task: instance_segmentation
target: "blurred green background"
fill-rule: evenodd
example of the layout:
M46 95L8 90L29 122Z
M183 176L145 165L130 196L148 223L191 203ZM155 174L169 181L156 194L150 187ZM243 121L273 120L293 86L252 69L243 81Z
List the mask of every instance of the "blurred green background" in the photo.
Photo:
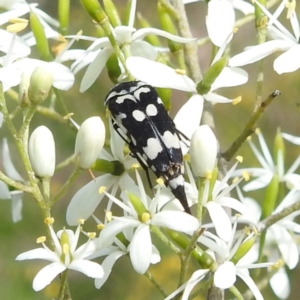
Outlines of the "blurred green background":
M45 234L45 229L40 211L32 198L26 195L23 202L23 220L13 225L11 219L11 201L0 201L0 299L44 300L55 298L59 287L59 280L54 280L52 284L40 292L33 292L32 287L32 282L35 275L48 262L40 261L30 261L16 262L15 259L18 254L37 247L36 238ZM277 128L295 135L300 135L299 124L300 112L297 106L300 95L300 71L280 76L273 71L272 65L276 54L265 59L265 79L263 93L263 99L274 90L278 89L283 93L272 104L264 114L258 125L261 129L271 150L273 149L273 142ZM117 262L107 283L99 290L95 289L93 281L80 273L70 272L69 283L74 300L88 299L92 300L101 299L113 299L117 300L136 299L146 300L162 298L146 277L138 275L133 271L126 256ZM219 104L214 106L214 114L216 126L216 133L220 143L221 151L225 151L239 134L242 130L252 112L255 101L257 70L257 64L244 67L249 73L249 82L241 87L219 90L220 94L232 97L242 96L242 102L235 106L228 104ZM76 83L69 91L61 93L64 102L69 111L75 113L74 118L79 124L87 118L96 115L105 116L103 101L108 91L113 85L109 80L105 70L92 87L82 95L79 91L79 84L85 70L76 75ZM57 163L61 162L73 153L76 132L68 126L59 124L36 113L31 127L31 131L37 126L46 124L52 131L56 141ZM179 259L158 243L158 247L163 258L161 263L151 267L150 271L168 292L174 291L177 280ZM80 30L86 35L96 36L94 25L78 1L71 1L71 8L69 33L74 34ZM56 221L54 226L57 230L67 225L65 221L65 214L68 203L79 187L91 179L87 172L82 174L68 192L54 207L52 214ZM189 17L193 36L201 38L207 35L205 25L205 16L207 9L205 3L194 3L187 6L187 13ZM252 22L239 29L234 39L232 47L233 54L239 53L244 47L255 44L255 30ZM152 23L153 27L159 27L156 11L156 1L138 0L138 10ZM56 173L52 180L52 194L58 191L73 169L73 165ZM290 271L292 290L289 300L299 299L298 286L300 267ZM199 60L203 72L209 67L211 45L206 45L199 50ZM4 125L1 131L1 137L8 137L13 159L20 173L25 177L17 152ZM57 1L48 1L36 1L44 11L57 19ZM173 105L171 113L173 116L181 105L187 100L187 96L180 92L173 92L172 100ZM258 165L248 146L244 145L238 153L244 156L244 166ZM300 148L286 143L287 149L286 166L290 166L299 154ZM126 1L119 0L114 2L122 14ZM90 44L85 42L77 42L72 48L85 48ZM93 222L86 224L84 230L89 231L95 231ZM266 299L272 299L276 298L268 286ZM252 194L257 200L261 199L263 192ZM243 17L238 12L237 18Z

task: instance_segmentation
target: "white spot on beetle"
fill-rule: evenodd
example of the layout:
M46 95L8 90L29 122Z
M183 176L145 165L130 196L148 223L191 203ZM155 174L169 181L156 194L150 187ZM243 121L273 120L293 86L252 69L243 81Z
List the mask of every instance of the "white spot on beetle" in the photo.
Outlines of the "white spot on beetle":
M129 94L125 94L127 95L121 95L117 97L116 102L116 103L121 104L126 100L131 100L135 102L136 102L136 101L135 97Z
M156 106L152 104L149 104L146 108L146 114L149 116L156 116L158 112Z
M183 186L184 184L184 180L182 175L180 175L175 178L171 179L168 183L168 185L173 189L175 189L179 186Z
M160 97L157 98L157 103L159 104L163 104L163 103Z
M146 117L144 113L142 111L138 110L134 110L132 113L133 116L136 121L142 122L145 118Z
M161 145L160 141L155 138L149 138L147 141L147 146L145 147L143 147L143 149L148 158L151 160L155 159L158 155L158 153L159 153L163 150Z
M170 132L171 131L167 131L169 130L165 131L162 137L162 139L167 148L174 148L179 149L180 147L180 142L177 135Z
M147 93L151 92L150 88L146 87L142 87L138 89L134 92L134 97L138 100L140 100L140 94L143 93Z

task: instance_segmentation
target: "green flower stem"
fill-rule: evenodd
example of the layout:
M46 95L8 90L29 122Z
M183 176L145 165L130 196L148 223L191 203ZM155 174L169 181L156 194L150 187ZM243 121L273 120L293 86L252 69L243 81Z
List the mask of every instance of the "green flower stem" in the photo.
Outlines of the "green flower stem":
M59 23L60 25L59 30L62 35L66 35L68 31L69 22L70 10L70 0L59 0L58 3L58 15Z
M74 163L76 156L76 154L74 154L72 155L60 163L61 164L56 165L55 170L56 171L58 171L64 168L69 165L69 164Z
M33 193L33 189L31 187L27 186L15 181L8 177L0 171L0 180L4 182L8 185L13 187L18 190L29 193Z
M244 300L243 296L242 295L237 288L233 285L233 286L230 287L229 290L232 294L233 295L235 296L235 299L240 300Z
M259 223L259 232L264 232L268 228L279 221L288 216L296 211L300 210L300 198L298 201L282 210L282 211L276 214L270 216L266 218Z
M34 174L29 158L27 150L27 147L25 150L23 143L22 136L20 137L11 120L9 117L9 113L6 104L5 98L3 92L2 84L0 84L0 110L3 114L4 118L4 120L12 136L13 136L15 141L22 160L25 168L27 172L29 180L31 187L31 192L37 202L41 202L43 199L42 195L37 184L37 181Z
M75 168L75 169L63 186L55 196L50 200L49 207L52 207L55 202L65 193L70 186L76 179L79 175L81 173L82 169L78 167Z
M206 281L202 282L201 281L201 286L196 290L192 293L191 294L189 298L192 299L193 299L200 294L211 285L212 285L213 281L213 276L210 276ZM216 298L216 300L218 300L221 298Z
M159 3L165 8L168 13L174 20L179 21L180 19L180 17L175 9L168 1L164 0L159 0Z
M181 253L181 249L178 247L167 238L162 232L159 228L153 225L150 226L152 232L156 234L162 241L176 253L179 254Z
M198 52L198 47L196 42L184 44L183 45L188 72L194 81L199 82L202 78L201 70L199 64L197 50ZM181 0L171 0L172 5L177 13L177 16L181 16L177 20L175 19L180 36L187 38L192 38L192 36L189 25L184 5Z
M23 139L25 137L23 136L28 134L27 130L28 132L29 125L32 119L34 114L35 114L37 106L35 105L30 105L27 110L26 108L25 111L22 125L20 129L19 128L18 137L19 139Z
M122 64L127 74L129 74L128 69L127 71L126 62L123 53L122 53L116 40L115 39L111 29L109 21L107 15L105 18L104 17L100 23L99 23L105 32L113 48L116 55Z
M63 116L59 114L59 113L54 110L53 109L42 106L37 106L36 111L38 113L39 113L44 116L52 120L62 124L66 124L67 122L67 120L63 118Z
M41 179L42 183L42 188L44 199L44 201L49 202L50 198L50 179L52 178L48 177L45 177Z
M249 120L242 132L237 138L226 152L222 153L222 157L227 161L230 161L232 158L243 144L247 138L249 136L254 133L255 128L258 120L262 115L265 111L266 109L275 98L281 94L281 92L277 90L273 92L266 98L252 115Z
M197 213L197 219L198 219L200 223L202 223L203 211L203 195L205 183L206 179L201 177L199 177L198 180L198 196Z
M162 295L165 299L168 295L159 284L152 275L149 271L145 271L147 272L144 274L157 289Z
M65 298L65 293L67 285L67 279L68 269L67 269L62 273L61 274L61 280L60 289L59 291L58 300L64 300Z

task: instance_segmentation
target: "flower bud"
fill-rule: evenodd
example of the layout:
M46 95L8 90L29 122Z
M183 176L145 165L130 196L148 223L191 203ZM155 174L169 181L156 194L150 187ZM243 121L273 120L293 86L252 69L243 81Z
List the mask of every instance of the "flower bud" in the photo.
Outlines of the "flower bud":
M55 145L53 136L50 130L45 126L38 126L32 133L29 140L29 156L32 167L35 173L39 177L49 177L53 176L55 168Z
M70 0L59 0L58 3L58 16L60 27L60 33L64 35L66 35L68 30L69 23L70 9Z
M196 176L202 177L206 177L210 173L212 172L215 166L217 155L217 149L218 147L216 138L213 132L208 125L199 126L192 136L191 141L190 151L191 165L193 172Z
M109 19L111 25L114 27L122 25L122 23L119 16L118 12L114 3L110 0L103 0L103 4L104 4L105 11Z
M28 94L29 98L32 103L37 104L42 103L47 97L50 90L52 86L53 80L53 75L49 68L45 66L40 66L35 69L31 76L30 81L30 85L28 90Z
M33 71L32 69L28 69L24 71L21 77L21 81L19 85L19 103L21 107L24 107L29 105L28 89L30 85L30 79Z
M81 126L78 131L75 144L75 154L79 156L77 162L80 168L85 169L89 169L96 160L100 152L103 147L105 139L105 127L103 122L100 117L91 117L83 122Z

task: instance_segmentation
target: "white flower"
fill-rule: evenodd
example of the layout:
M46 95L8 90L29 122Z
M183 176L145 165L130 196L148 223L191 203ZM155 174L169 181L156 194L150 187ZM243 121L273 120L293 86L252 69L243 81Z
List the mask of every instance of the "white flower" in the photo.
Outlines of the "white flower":
M254 1L269 19L268 27L270 35L274 39L256 46L246 48L245 51L231 58L229 62L229 66L243 66L258 61L275 52L280 51L284 51L284 53L278 56L274 61L273 68L279 74L295 71L300 68L300 61L299 56L300 46L298 43L300 35L300 27L295 10L292 6L294 2L289 3L289 0L284 0L280 5L273 15L263 6L258 1ZM292 29L294 30L292 35L277 19L285 7L285 5L289 5L289 17Z
M116 41L121 47L124 43L130 45L130 54L139 56L146 57L152 60L156 60L157 53L156 49L151 45L143 40L147 35L156 35L164 37L177 42L185 43L195 41L195 39L189 39L176 36L162 30L151 28L144 28L137 30L133 27L135 10L136 4L136 0L133 0L131 4L130 20L128 26L117 26L112 29ZM81 57L74 62L71 68L75 74L85 66L89 65L83 77L79 91L83 92L89 88L95 81L102 71L114 50L107 37L104 37L99 39L86 36L68 36L68 37L86 40L93 41L92 45L85 51Z
M31 164L34 171L37 176L42 177L52 177L54 173L55 167L55 145L53 136L51 131L45 126L38 126L32 133L30 137L29 142L28 150Z
M238 276L244 281L257 300L263 300L261 293L253 280L250 276L249 269L267 267L274 263L250 264L243 264L241 259L236 264L232 260L234 256L240 247L249 240L254 238L254 233L245 238L245 235L241 235L236 241L235 238L236 228L237 222L235 222L233 226L231 239L226 243L221 239L214 235L206 231L197 241L208 247L209 251L213 251L216 257L218 255L218 266L213 276L214 285L222 289L228 289L234 285ZM194 272L188 281L165 299L166 300L174 299L172 298L181 291L184 290L182 300L188 300L190 294L194 287L209 273L210 269L201 269Z
M55 251L50 250L44 243L42 238L43 248L34 249L23 253L17 256L16 260L43 259L50 261L52 263L41 270L38 273L35 277L33 283L33 289L37 291L41 290L51 283L54 278L67 269L70 269L78 271L89 277L96 278L100 278L104 276L103 268L98 264L87 259L87 257L96 250L90 240L76 249L81 228L79 224L75 233L73 231L64 229L60 231L56 235L51 225L48 226L55 246Z
M152 252L152 242L150 232L151 225L161 227L161 226L189 234L192 234L200 225L196 218L184 212L167 210L163 211L157 211L160 199L160 190L158 189L155 195L154 199L149 199L146 195L140 176L137 171L136 173L139 186L139 191L135 191L135 195L138 195L148 213L143 213L143 216L139 216L127 198L127 194L123 193L121 196L124 202L122 202L116 198L106 193L107 196L124 210L125 216L123 217L113 217L113 220L104 227L100 234L99 238L103 244L111 244L115 236L122 231L129 228L136 228L130 244L130 257L133 267L137 272L142 274L146 272L151 262Z
M280 149L278 150L277 161L274 162L271 154L260 130L256 130L256 135L258 136L259 142L261 149L261 153L254 144L251 139L248 139L248 142L255 156L263 168L246 168L240 169L234 172L231 176L238 176L244 172L248 172L251 176L256 177L255 179L243 186L243 190L247 192L250 191L260 189L266 187L271 181L274 175L277 174L279 178L280 182L286 182L288 187L293 187L295 182L295 176L299 180L298 176L294 173L300 164L300 156L298 157L289 169L285 173L284 166L284 159L282 151Z
M199 126L192 136L191 141L190 149L191 165L193 172L196 176L207 177L208 172L212 172L215 166L216 162L218 146L216 138L213 132L208 125ZM203 156L205 158L203 161Z
M202 205L206 208L212 221L214 229L215 229L219 237L228 242L232 235L231 217L228 215L227 210L229 208L234 210L241 214L246 219L253 224L256 220L249 209L242 203L236 199L230 196L230 191L236 187L240 183L243 178L241 178L235 182L230 185L227 184L227 182L232 175L238 163L237 161L221 181L216 181L211 195L209 195L210 185L210 180L206 180L205 182L202 201ZM188 177L189 177L190 185L187 184L186 187L187 197L195 203L197 203L198 199L198 190L195 182L192 175L188 164L186 164L186 169ZM206 228L210 228L212 226L209 224L203 224L202 226Z
M131 74L138 79L147 83L155 87L176 89L193 93L193 97L198 97L199 101L203 101L203 98L214 103L225 103L232 102L232 100L214 93L212 92L215 90L222 87L229 87L244 84L248 79L248 75L244 70L237 68L231 68L225 67L212 85L210 91L202 96L197 94L196 84L192 79L185 75L178 74L175 69L173 69L161 63L152 61L142 57L131 56L126 61L126 65Z
M119 175L107 174L101 175L84 186L75 194L71 200L67 209L67 213L66 217L68 225L76 225L79 218L80 219L88 219L93 213L105 195L106 194L99 194L99 188L103 186L110 190L112 195L115 195L119 187L122 189L131 188L129 187L135 184L128 174L129 170L136 161L129 155L125 156L123 151L125 142L120 137L113 128L110 120L109 119L110 135L111 133L110 144L112 155L110 154L103 148L98 157L101 159L107 160L112 162L117 161L124 167L123 173ZM110 211L112 203L110 200L107 206L107 211ZM84 201L84 199L88 199L88 201Z
M12 206L12 218L13 222L17 222L22 220L22 198L24 194L22 191L14 190L16 191L10 191L8 187L4 182L0 181L0 199L10 199ZM7 139L4 137L2 144L2 161L4 170L6 175L10 178L18 182L24 183L24 180L15 168L11 159L10 151L8 145Z
M92 117L85 120L82 124L79 129L76 137L75 148L75 154L79 155L78 160L78 164L80 168L87 169L91 167L91 166L96 160L100 152L103 147L105 140L105 127L103 122L100 117Z

